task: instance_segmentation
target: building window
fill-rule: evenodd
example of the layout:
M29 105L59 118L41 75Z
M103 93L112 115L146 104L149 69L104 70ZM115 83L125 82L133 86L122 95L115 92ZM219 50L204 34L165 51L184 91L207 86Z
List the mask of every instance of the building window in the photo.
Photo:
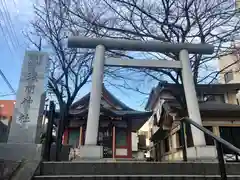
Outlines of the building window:
M214 145L214 141L212 137L204 133L205 135L205 136L206 145L210 145L208 146ZM204 126L205 128L212 132L213 132L213 127L211 126Z
M232 70L230 71L225 73L224 76L225 83L227 83L231 81L232 79L233 81L233 74Z
M193 147L194 146L192 134L191 128L190 124L186 124L186 135L187 143L187 147Z
M116 128L116 145L117 147L122 146L127 146L127 130L123 128Z
M177 144L177 148L179 148L183 146L182 138L181 137L181 132L182 130L181 129L176 132Z
M192 134L191 131L191 126L189 126L186 128L187 134L188 134L186 138L187 138L187 147L193 147L193 140L191 134ZM180 130L176 132L177 138L177 148L179 148L183 146L183 143L181 137L181 130ZM205 137L206 145L214 145L214 141L212 137L204 133ZM212 132L213 132L213 127L211 126L203 126L207 129Z
M197 94L197 97L198 101L203 101L203 95L201 94Z
M79 136L80 134L79 129L75 128L74 129L70 129L69 131L69 135L68 144L73 146L73 148L77 148L79 144Z
M169 138L168 137L164 139L164 148L165 152L169 152L170 150L169 142Z
M157 126L157 116L158 115L154 114L153 125L156 126Z
M150 134L149 136L150 138L153 134L153 130L154 129L150 128Z
M225 103L225 101L224 94L205 94L203 98L204 98L204 101L209 101L216 102Z

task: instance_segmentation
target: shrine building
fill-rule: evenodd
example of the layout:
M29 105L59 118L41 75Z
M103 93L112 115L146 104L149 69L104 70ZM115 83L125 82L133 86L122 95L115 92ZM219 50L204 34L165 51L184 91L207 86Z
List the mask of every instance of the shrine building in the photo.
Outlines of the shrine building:
M151 116L152 112L145 112L137 111L129 107L122 102L118 99L112 94L103 86L102 93L100 115L99 126L98 139L97 144L103 146L103 158L132 158L132 134L138 131L150 116ZM89 106L90 93L89 93L74 103L71 107L69 113L69 127L65 130L63 138L63 145L71 145L78 150L84 144L87 121L88 110Z

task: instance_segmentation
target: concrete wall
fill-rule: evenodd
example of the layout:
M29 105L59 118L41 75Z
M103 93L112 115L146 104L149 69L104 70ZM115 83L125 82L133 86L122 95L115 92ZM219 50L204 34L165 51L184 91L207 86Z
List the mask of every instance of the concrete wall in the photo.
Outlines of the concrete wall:
M144 132L148 132L146 138L146 146L149 146L150 144L150 143L149 139L151 135L150 130L152 126L152 122L153 120L151 116L139 130L138 133Z
M69 160L70 150L72 147L71 145L63 145L62 147L62 151L60 153L60 160L63 161L67 161ZM50 161L55 161L56 159L56 145L54 144L51 145L50 156Z
M229 54L231 55L221 56L218 61L219 66L219 70L222 71L219 76L219 83L225 84L226 83L224 79L224 74L227 72L232 71L233 73L233 80L229 81L228 84L235 83L240 83L240 58L236 56L238 55L233 54ZM237 103L236 93L231 92L227 92L225 95L226 99L227 99L226 103L234 104L238 104ZM240 101L240 98L239 99Z
M153 124L154 116L155 115L156 115L159 122L161 114L162 109L162 105L164 102L164 98L163 100L161 96L161 100L159 97L157 100L154 105L153 113L151 117L146 122L139 130L139 132L142 131L147 131L148 133L146 137L146 146L151 148L153 144L151 143L150 139L152 135L153 134L160 128L158 127ZM163 97L166 98L170 98L173 96L170 96L170 95L166 93L167 94Z
M220 57L218 63L219 61L219 69L224 71L221 74L220 72L219 82L224 84L225 83L224 78L224 73L229 71L232 70L233 72L233 80L227 83L239 83L240 81L240 62L235 62L239 60L236 55L230 54L231 55L222 56ZM229 67L227 66L232 65Z
M182 150L178 150L180 151L176 151L172 153L168 154L167 153L164 157L163 155L162 161L173 161L182 160L183 158L182 154Z

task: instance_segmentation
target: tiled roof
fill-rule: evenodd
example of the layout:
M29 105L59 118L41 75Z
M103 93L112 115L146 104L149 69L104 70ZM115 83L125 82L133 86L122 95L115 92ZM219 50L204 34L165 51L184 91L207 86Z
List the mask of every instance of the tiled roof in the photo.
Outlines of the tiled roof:
M199 107L200 111L239 111L240 113L240 107L239 105L224 103L209 101L205 101L207 102L199 102ZM168 104L172 107L179 109L181 108L180 104L175 101L171 101L171 102L168 101L164 102Z
M174 84L165 82L163 83L159 83L157 87L153 88L150 94L145 108L148 109L150 105L150 108L153 103L158 98L160 93L164 91L170 91L175 94L178 95L183 95L184 93L183 87L182 84ZM233 83L229 84L198 84L196 87L197 94L198 93L204 93L208 94L215 93L237 92L239 89L240 91L240 83Z
M103 86L102 93L102 97L108 104L114 108L120 107L121 110L130 111L136 111L134 110L133 109L129 107L118 99L106 89L104 85ZM90 93L87 94L83 97L74 103L72 104L71 109L75 109L80 106L85 106L83 107L88 108L88 106L90 98Z
M218 117L240 117L240 106L238 105L225 103L206 101L208 102L199 102L199 107L201 115L205 116ZM164 108L167 112L171 112L177 110L179 113L180 111L181 117L184 113L186 116L187 112L187 108L183 109L178 102L174 101L166 101L164 104Z

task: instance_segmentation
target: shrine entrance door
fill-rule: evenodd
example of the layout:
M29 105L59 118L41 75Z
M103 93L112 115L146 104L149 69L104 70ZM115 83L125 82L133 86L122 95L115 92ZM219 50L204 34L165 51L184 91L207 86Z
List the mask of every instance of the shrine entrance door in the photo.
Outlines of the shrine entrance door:
M103 147L103 158L112 158L113 154L113 151L112 146L113 148L112 139L113 135L112 130L112 126L110 125L106 127L100 127L99 130L98 139L98 143L97 141L98 145L99 145Z

